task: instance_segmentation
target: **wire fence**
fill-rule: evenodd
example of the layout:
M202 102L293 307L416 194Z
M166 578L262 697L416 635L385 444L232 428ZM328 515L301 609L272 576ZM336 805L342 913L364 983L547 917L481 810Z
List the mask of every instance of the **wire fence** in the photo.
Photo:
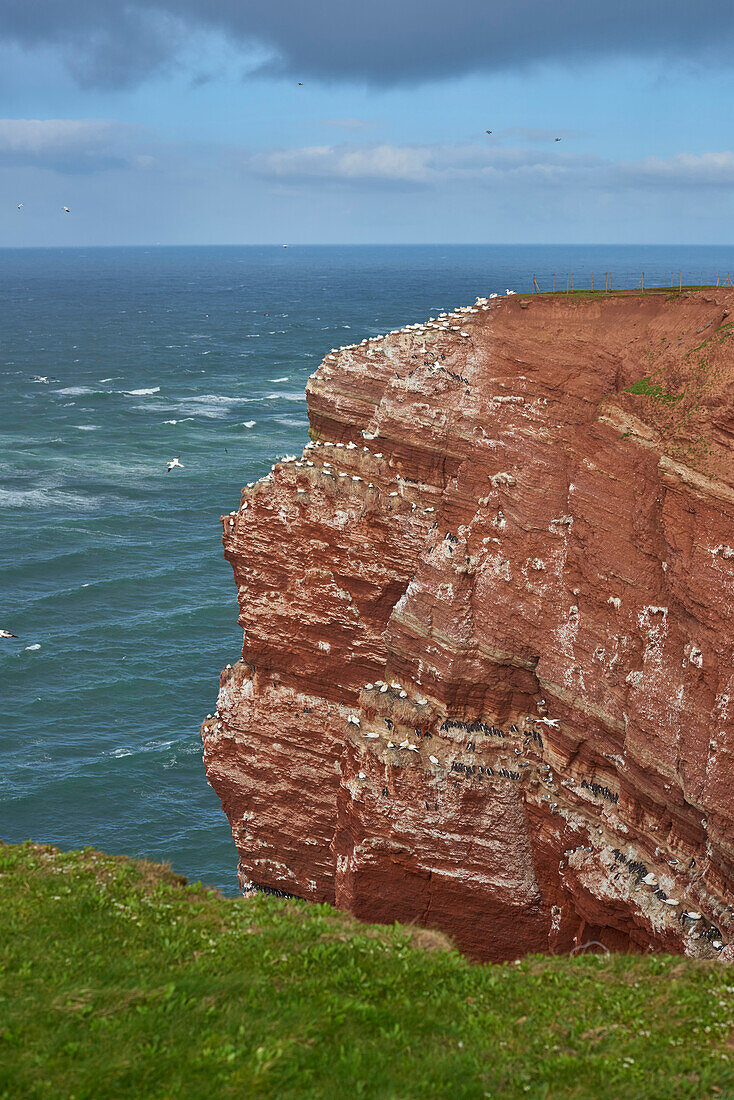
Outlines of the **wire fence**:
M628 272L622 273L609 271L601 273L574 272L536 277L532 274L532 293L558 293L639 291L668 290L678 291L717 287L734 287L731 272L717 271L714 279L712 272L694 272L681 270L670 274L670 282L661 283L658 276L658 282L646 281L645 272Z

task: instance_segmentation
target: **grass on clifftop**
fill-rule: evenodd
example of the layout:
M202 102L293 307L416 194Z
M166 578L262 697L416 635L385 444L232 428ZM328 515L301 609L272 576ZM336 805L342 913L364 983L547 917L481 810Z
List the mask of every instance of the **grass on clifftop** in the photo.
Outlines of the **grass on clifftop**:
M52 1098L160 1097L395 1098L427 1097L650 1098L734 1096L734 971L723 965L662 957L527 958L519 965L479 966L448 949L440 936L406 928L362 925L328 907L270 898L228 900L198 885L188 886L166 869L86 850L68 853L30 843L0 847L0 974L0 1096Z

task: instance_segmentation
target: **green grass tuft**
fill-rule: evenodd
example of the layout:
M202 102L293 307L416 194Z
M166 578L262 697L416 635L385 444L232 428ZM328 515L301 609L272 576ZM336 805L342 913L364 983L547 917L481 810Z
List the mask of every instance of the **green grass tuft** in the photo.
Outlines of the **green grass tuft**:
M153 865L108 856L89 849L68 853L32 843L0 847L0 964L0 1096L8 1098L279 1098L548 1098L687 1098L734 1094L733 1004L734 975L726 966L667 957L528 957L519 964L480 966L462 957L437 935L408 928L363 925L330 907L272 898L228 899Z
M625 392L640 395L648 396L654 401L660 404L675 404L682 400L684 396L683 391L677 394L667 393L659 383L653 383L651 377L647 376L637 381L630 386L626 388Z

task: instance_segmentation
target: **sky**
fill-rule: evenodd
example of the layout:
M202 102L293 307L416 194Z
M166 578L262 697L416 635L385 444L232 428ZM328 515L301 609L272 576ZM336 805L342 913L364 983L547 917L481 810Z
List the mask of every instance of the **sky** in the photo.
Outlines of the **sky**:
M732 243L734 239L734 4L727 0L619 0L607 5L572 0L249 0L0 0L0 246L156 244L443 243Z

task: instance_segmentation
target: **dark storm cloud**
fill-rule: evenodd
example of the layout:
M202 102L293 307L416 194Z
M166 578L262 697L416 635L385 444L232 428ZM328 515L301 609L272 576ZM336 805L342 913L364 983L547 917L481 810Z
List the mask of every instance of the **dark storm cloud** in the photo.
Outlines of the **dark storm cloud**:
M734 26L734 6L730 0L709 0L706 4L680 0L619 0L602 4L587 0L380 0L177 0L0 0L0 39L27 47L50 45L59 47L80 83L102 86L133 84L174 61L188 41L194 43L202 28L222 32L235 47L266 49L271 57L260 70L304 80L351 80L390 85L517 68L535 62L581 62L616 56L677 58L706 63L728 63Z

